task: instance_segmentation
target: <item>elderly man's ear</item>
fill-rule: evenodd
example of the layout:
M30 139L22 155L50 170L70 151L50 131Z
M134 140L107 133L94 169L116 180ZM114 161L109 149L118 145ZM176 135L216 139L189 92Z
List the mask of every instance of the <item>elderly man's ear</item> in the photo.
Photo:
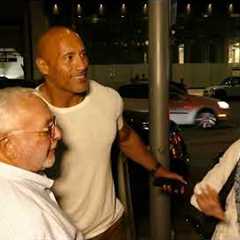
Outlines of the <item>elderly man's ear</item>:
M41 58L37 58L36 60L36 64L38 69L42 75L48 75L49 69L47 62L43 59Z
M16 153L15 149L16 150L12 143L12 141L7 138L3 140L3 142L2 140L0 145L1 151L1 152L8 160L13 159L17 158L16 157Z

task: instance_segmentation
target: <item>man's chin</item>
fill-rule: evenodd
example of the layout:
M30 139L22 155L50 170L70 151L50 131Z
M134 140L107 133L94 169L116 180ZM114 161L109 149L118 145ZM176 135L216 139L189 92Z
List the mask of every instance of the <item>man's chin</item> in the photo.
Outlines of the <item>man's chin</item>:
M81 87L80 85L76 92L81 95L85 95L83 96L87 95L87 94L89 91L89 83L87 79L85 82L81 84Z

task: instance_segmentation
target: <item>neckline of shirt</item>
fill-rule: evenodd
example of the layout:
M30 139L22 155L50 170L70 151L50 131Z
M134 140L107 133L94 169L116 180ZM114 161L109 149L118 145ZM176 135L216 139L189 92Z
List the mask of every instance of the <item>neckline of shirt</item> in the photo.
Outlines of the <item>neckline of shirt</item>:
M89 92L83 100L79 103L73 106L67 107L57 107L53 105L42 96L39 90L42 85L43 84L39 85L36 89L37 91L37 95L46 102L53 111L55 110L56 111L60 113L65 113L74 111L84 107L90 100L92 94L94 90L93 85L96 83L92 80L89 80L89 86L90 90Z
M37 173L32 172L21 168L16 167L12 165L1 162L0 163L0 177L3 177L10 180L21 180L19 181L29 180L32 182L34 182L39 185L43 188L51 188L54 182L53 180L49 178L45 175L41 175Z

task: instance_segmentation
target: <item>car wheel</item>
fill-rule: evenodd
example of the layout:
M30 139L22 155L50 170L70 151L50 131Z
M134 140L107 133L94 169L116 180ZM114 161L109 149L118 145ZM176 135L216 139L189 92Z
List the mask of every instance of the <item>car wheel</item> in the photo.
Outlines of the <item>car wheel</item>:
M206 111L202 111L198 113L195 119L195 122L196 126L206 129L207 128L214 128L212 127L216 126L217 122L217 118L214 113L209 110L204 110Z

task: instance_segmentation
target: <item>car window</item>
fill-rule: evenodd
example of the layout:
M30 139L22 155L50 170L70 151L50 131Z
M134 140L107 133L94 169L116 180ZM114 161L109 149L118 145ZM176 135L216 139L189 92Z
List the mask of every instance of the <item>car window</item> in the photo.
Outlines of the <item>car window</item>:
M221 85L225 85L230 86L239 85L240 83L240 77L227 77L229 78L225 78L220 84Z
M240 78L238 77L236 77L232 79L232 85L239 85L240 83Z
M148 98L148 85L146 84L128 84L130 85L126 85L119 88L119 94L124 98L136 98L141 99Z
M174 92L170 92L169 95L169 99L172 100L177 101L181 101L185 99L186 97L186 95L181 94Z
M219 84L222 85L231 85L231 78L226 78Z
M125 85L120 87L118 91L122 98L131 98L144 99L149 97L149 89L148 84L128 84L130 85ZM170 99L180 100L184 98L184 95L186 95L186 91L181 91L181 89L179 88L173 87L170 83L169 88L170 88L169 95Z

